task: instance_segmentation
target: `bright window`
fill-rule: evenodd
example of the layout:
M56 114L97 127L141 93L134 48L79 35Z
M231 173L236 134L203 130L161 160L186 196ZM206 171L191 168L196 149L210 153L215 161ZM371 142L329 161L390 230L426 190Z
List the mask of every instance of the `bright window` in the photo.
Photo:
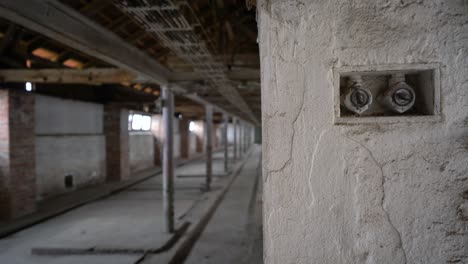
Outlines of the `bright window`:
M147 115L135 114L130 114L129 117L129 130L132 131L149 131L151 128L151 116Z
M192 121L190 121L189 126L189 131L191 132L195 132L196 128L196 126L194 122Z
M141 119L141 130L147 131L150 130L151 126L151 117L149 116L142 116Z

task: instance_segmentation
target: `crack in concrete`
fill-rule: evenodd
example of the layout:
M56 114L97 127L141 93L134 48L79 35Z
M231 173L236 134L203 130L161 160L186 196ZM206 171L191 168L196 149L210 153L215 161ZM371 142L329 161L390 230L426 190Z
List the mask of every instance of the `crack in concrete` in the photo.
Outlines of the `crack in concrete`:
M305 78L303 78L303 85L301 101L299 109L294 118L292 124L292 128L293 130L289 145L290 145L288 158L284 164L278 169L273 170L269 170L265 178L265 182L267 182L270 174L273 173L281 172L282 171L291 163L292 157L294 140L296 131L295 127L295 123L296 123L300 115L303 110L305 102L305 98L306 88Z
M325 133L328 130L323 130L320 134L317 141L315 146L314 149L311 160L311 165L309 171L308 181L308 185L309 191L311 195L311 201L309 205L309 209L310 208L314 205L316 200L315 195L313 189L311 178L315 167L315 163L316 155L318 151L318 149L321 143L322 137Z
M369 155L375 164L378 166L382 176L382 193L381 206L386 218L392 229L393 229L397 236L399 241L399 247L401 248L404 260L404 264L408 263L407 262L407 256L405 250L403 246L403 242L401 234L391 220L391 219L388 212L385 208L384 203L385 205L385 199L386 195L385 188L385 183L386 181L382 166L380 165L376 159L371 151L364 145L360 142L351 138L347 137L346 135L342 134L342 136L354 142L363 148Z

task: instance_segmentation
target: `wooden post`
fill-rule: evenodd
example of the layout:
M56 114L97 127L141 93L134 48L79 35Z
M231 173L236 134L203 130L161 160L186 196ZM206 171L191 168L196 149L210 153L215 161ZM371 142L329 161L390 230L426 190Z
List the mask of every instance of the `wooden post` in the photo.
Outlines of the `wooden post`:
M174 233L174 189L173 178L174 174L173 169L173 118L174 114L173 110L174 108L173 93L166 87L162 87L163 113L163 126L164 132L163 155L163 203L165 223L166 231L170 233Z
M212 148L213 140L212 136L213 132L212 127L213 129L213 107L210 105L206 105L205 107L206 121L206 141L207 139L206 146L206 185L205 187L207 192L208 190L209 192L211 183L212 177Z

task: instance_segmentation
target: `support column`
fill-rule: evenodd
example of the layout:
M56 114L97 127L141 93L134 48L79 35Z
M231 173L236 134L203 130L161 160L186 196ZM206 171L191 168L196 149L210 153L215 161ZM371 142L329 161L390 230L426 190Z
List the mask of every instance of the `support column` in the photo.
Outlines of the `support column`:
M5 220L9 220L23 216L32 213L36 210L36 188L35 163L35 95L20 91L6 90L0 90L0 219Z
M244 143L245 147L244 152L247 153L249 145L248 147L248 125L246 122L244 129L244 138L245 136Z
M188 159L190 155L189 156L190 150L190 133L189 128L190 120L186 119L182 119L179 123L180 144L180 154L181 158L186 159Z
M252 127L253 126L249 125L248 130L248 144L249 150L252 145Z
M162 87L163 113L163 128L164 132L163 153L163 204L165 224L166 231L170 233L174 233L174 190L173 179L174 175L173 168L173 131L174 101L172 92L166 87Z
M237 133L237 118L235 117L234 116L232 120L233 128L233 155L234 161L238 159L238 155L237 150L238 146Z
M128 120L129 111L114 104L108 104L104 106L104 131L106 143L106 149L107 181L121 181L129 178L130 174L129 157L129 143Z
M251 124L250 129L250 133L249 140L250 138L250 143L249 143L251 147L253 145L254 133L253 134L254 130L254 128Z
M241 157L244 156L245 150L245 139L244 122L241 122L240 125L240 155Z
M246 145L246 152L248 151L250 146L249 145L249 124L246 124L246 133L245 131L246 139L245 143Z
M213 137L212 139L213 131L213 107L210 105L206 105L205 109L206 119L206 173L206 186L205 184L206 191L210 190L210 188L212 177L212 151Z
M228 167L229 165L228 142L228 120L229 118L227 114L225 112L223 115L223 119L224 123L222 137L223 135L223 141L222 139L224 150L224 171L227 173L229 169Z

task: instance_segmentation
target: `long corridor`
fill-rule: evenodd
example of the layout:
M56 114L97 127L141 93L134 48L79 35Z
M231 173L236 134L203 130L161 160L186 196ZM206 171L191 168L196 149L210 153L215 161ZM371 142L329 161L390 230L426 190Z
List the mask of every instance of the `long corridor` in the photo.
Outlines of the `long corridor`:
M93 264L104 263L157 263L161 260L173 257L166 254L174 251L178 241L184 238L177 233L173 235L164 231L162 203L161 176L157 175L106 198L85 205L69 212L0 240L0 263L18 264L49 263L89 263ZM204 207L210 201L206 197L227 186L234 173L239 177L231 187L235 189L239 182L248 179L249 184L254 184L260 154L259 147L253 146L246 163L242 165L242 160L231 167L231 174L225 173L223 168L224 160L221 152L215 152L213 162L213 183L211 192L202 191L205 178L205 159L199 159L188 163L176 169L175 186L175 206L176 226L180 228L189 224L194 225L193 219L187 220L189 215L198 215L192 211ZM221 201L221 208L232 199L230 190L225 201ZM254 194L251 187L249 193L243 193L245 199ZM248 212L239 212L247 218ZM199 241L204 242L204 234ZM234 171L235 167L241 170Z
M253 153L246 163L242 171L230 188L227 194L204 231L199 240L195 245L186 263L189 264L214 264L218 263L229 264L251 264L262 263L262 254L263 250L262 241L262 219L261 186L262 182L261 177L261 161L260 148L256 145Z

